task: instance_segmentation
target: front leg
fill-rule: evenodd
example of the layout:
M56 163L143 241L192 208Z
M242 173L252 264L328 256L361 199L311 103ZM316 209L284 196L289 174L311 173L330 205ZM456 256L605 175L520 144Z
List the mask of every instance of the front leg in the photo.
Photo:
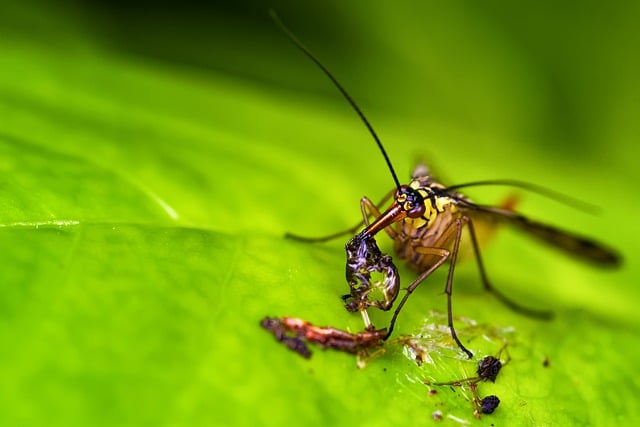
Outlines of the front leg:
M377 218L381 216L381 214L378 208L382 203L375 205L366 196L361 199L360 203L363 220L365 227L370 226L369 218L372 217ZM386 227L385 230L392 240L396 240L398 236L395 230L390 227ZM389 193L385 198L385 202L387 200L392 193Z
M285 234L285 238L308 243L317 243L329 241L343 236L355 234L362 226L364 224L368 225L369 221L368 215L375 216L379 216L379 208L387 202L396 190L392 190L385 195L377 205L374 205L368 198L364 197L361 200L360 204L364 219L354 226L346 230L320 237L311 237L303 236L287 232ZM365 205L369 207L371 213L367 214L365 209Z
M439 240L446 241L453 235L453 246L451 251L445 248L431 247L418 247L414 250L421 255L427 255L439 257L427 270L423 272L409 285L405 294L396 309L391 320L385 340L388 339L393 331L398 315L411 294L426 278L448 260L450 260L450 265L445 290L447 297L448 325L453 339L461 350L471 359L474 355L462 344L458 337L453 324L452 305L452 289L454 272L463 228L469 221L468 217L464 216L456 219L453 223L449 225Z

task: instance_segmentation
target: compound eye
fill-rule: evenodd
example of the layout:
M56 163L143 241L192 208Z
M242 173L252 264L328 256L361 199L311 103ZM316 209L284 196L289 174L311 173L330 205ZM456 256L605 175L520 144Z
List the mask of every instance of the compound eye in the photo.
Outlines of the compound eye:
M422 202L417 204L413 204L407 211L407 216L411 218L419 218L423 216L426 210L426 208L424 202L422 201ZM406 203L409 204L410 202Z
M414 189L407 186L402 186L396 200L402 207L406 214L410 218L417 218L422 217L426 210L423 197Z

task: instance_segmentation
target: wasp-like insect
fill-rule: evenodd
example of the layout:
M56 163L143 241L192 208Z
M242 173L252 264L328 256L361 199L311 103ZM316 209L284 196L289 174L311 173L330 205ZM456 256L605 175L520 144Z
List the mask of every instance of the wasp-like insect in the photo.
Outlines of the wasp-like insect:
M452 337L462 351L471 359L472 353L459 341L453 324L452 305L453 277L464 230L468 233L484 288L513 310L537 318L550 318L551 312L530 309L516 303L492 286L487 276L480 252L475 223L490 224L507 223L549 244L587 261L604 266L616 266L622 260L615 251L588 238L533 220L513 211L511 203L498 207L477 204L456 190L468 187L484 185L504 185L520 187L571 203L577 203L573 199L528 183L510 180L481 181L449 186L439 183L429 172L428 168L421 165L416 168L408 185L401 185L385 149L373 128L356 103L331 73L281 22L272 11L271 16L291 41L321 69L346 99L368 129L386 162L396 187L377 205L365 196L360 202L364 221L346 231L319 238L309 238L288 234L288 237L307 242L321 242L354 233L364 224L365 228L347 243L347 277L351 290L346 306L349 311L361 311L366 329L373 330L367 311L370 306L390 311L399 293L399 277L390 257L379 252L373 236L384 230L394 242L397 257L418 273L418 277L406 288L406 292L395 309L385 339L391 335L400 312L414 290L431 274L448 261L449 269L445 289L447 300L448 324ZM382 300L370 301L369 296L374 288L381 288ZM383 273L383 280L371 283L370 275L373 271ZM391 206L380 213L380 208L392 197Z

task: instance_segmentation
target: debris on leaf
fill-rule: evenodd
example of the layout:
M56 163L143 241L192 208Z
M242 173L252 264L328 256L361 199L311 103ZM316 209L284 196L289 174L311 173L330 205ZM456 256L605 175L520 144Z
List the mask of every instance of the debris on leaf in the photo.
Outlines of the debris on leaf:
M329 348L357 355L366 354L368 350L382 346L387 333L386 329L369 330L353 333L327 326L323 327L314 325L305 320L289 317L276 318L266 317L260 322L261 326L272 333L276 339L295 352L306 358L312 355L306 343L318 344L323 349Z

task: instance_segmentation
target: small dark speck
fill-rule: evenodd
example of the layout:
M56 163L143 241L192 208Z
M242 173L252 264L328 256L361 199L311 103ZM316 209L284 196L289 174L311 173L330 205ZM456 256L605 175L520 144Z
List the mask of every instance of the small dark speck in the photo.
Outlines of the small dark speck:
M499 405L500 401L498 397L494 395L490 395L482 399L481 404L481 409L482 413L486 414L490 414L494 412L495 410Z
M430 389L432 390L429 390L429 395L434 395L438 394L438 391L434 389Z
M545 359L543 361L543 367L549 367L551 365L551 361L550 361L549 357L545 357Z
M384 369L383 367L383 371L386 372L387 370L386 366Z

